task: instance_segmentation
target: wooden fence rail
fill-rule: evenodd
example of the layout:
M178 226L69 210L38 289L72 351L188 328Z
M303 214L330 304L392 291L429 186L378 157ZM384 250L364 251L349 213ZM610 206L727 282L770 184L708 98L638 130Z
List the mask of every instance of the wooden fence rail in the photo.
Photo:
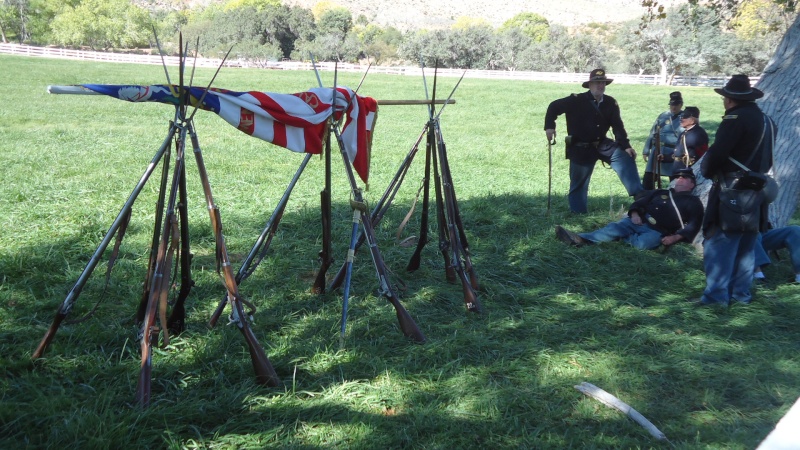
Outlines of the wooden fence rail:
M0 44L0 54L110 62L140 64L162 64L162 57L156 54L113 53L11 44ZM587 75L582 73L544 72L489 70L468 70L464 76L470 78L545 81L567 83L581 83L586 80ZM312 63L305 61L269 61L257 62L239 59L230 59L225 62L224 67L242 67L281 70L313 70ZM723 87L728 77L692 76L694 77L674 76L668 84L675 86L694 86ZM660 76L654 75L608 74L617 83L622 84L661 85ZM421 76L420 67L398 66L374 66L369 69L373 73L414 76ZM204 58L192 59L192 64L198 67L216 68L221 64L222 59ZM363 72L367 67L359 64L338 63L337 68L341 71ZM465 70L440 68L437 73L442 76L460 77ZM179 65L179 58L174 56L164 56L163 61L166 65L175 66ZM320 70L333 71L335 64L331 62L321 62L316 64ZM755 84L759 77L751 77L751 83ZM426 71L432 75L433 69L429 67Z

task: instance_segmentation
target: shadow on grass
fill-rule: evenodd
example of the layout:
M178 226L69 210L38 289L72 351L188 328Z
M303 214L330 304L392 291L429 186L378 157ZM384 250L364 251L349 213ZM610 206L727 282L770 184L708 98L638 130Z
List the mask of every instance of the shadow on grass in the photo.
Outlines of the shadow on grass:
M242 447L262 445L301 448L348 446L362 448L538 446L627 447L653 444L643 429L573 389L580 381L589 381L629 402L681 446L697 445L752 448L766 435L797 396L800 367L794 360L800 340L794 324L800 315L797 291L781 284L758 289L755 304L722 311L692 309L683 300L703 292L702 260L690 246L680 245L665 253L637 250L620 242L573 249L555 239L553 228L557 223L581 232L604 226L618 210L579 216L568 214L564 199L555 199L549 215L545 211L546 199L522 195L498 195L459 201L480 284L481 315L465 312L461 287L444 281L444 262L437 248L437 233L433 227L418 272L403 271L414 248L401 246L393 235L408 206L395 204L377 230L379 245L406 307L429 341L416 346L401 336L392 306L376 294L378 285L369 255L362 248L354 265L347 336L340 347L341 290L318 296L308 293L320 247L318 209L308 208L286 215L265 261L241 286L241 293L259 307L253 328L285 385L271 390L254 385L246 349L239 333L221 322L213 331L204 324L225 290L214 271L213 242L208 224L192 225L194 290L189 300L189 331L175 339L171 350L154 355L154 406L143 414L130 407L139 370L133 318L141 293L151 229L145 221L134 222L97 315L83 324L62 326L45 360L31 364L28 358L73 283L102 236L103 224L86 225L91 239L84 236L1 254L3 319L0 333L5 375L20 392L7 400L20 408L15 419L2 413L5 436L12 441L85 443L90 447L123 442L134 434L145 443L179 448L189 442ZM228 245L236 269L271 212L259 217L234 211L223 215L223 223L236 224ZM345 255L349 236L349 205L334 203L334 275ZM103 263L95 271L73 315L89 310L102 292ZM118 419L103 430L83 414ZM31 432L43 423L56 430L39 441ZM418 213L405 230L405 236L418 233ZM589 210L602 211L608 200L594 198ZM74 417L73 427L59 425L64 417Z

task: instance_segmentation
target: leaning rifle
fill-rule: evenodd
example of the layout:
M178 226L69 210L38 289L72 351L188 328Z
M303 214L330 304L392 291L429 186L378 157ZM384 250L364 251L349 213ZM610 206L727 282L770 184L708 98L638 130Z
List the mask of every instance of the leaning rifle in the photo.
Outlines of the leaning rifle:
M251 275L266 255L273 239L276 233L292 191L311 158L312 153L306 153L304 158L272 214L268 220L262 232L237 273L235 279L237 285ZM226 293L219 303L209 322L209 327L214 327L227 304L228 295Z
M656 128L654 139L654 146L652 158L653 158L653 170L657 189L662 189L661 170L661 163L660 159L661 155L661 142L660 138L661 128L660 122Z
M548 185L547 208L547 213L549 214L551 207L552 180L552 147L556 142L554 133L552 140L548 139L547 145L548 153Z

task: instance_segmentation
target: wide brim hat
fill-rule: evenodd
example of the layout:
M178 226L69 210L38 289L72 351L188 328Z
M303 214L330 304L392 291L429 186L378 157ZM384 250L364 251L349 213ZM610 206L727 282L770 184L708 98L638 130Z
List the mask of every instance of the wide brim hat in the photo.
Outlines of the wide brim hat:
M607 78L604 69L595 69L590 72L589 76L589 80L583 83L582 86L584 88L588 88L590 82L596 81L600 81L605 82L606 85L613 83L613 79Z
M742 74L732 75L732 77L723 88L715 88L714 91L722 96L736 100L748 101L752 101L763 97L764 93L760 90L750 86L750 78Z

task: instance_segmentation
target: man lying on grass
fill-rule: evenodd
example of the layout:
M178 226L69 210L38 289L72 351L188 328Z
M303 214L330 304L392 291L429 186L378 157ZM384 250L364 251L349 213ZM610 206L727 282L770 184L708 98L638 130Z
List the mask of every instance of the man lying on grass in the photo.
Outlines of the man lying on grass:
M673 186L669 189L646 191L632 204L628 212L628 216L593 232L579 234L556 225L556 237L566 244L578 247L589 244L622 240L639 249L656 249L662 244L667 247L681 241L692 242L702 225L704 210L700 199L691 195L696 183L695 176L690 168L679 170L670 176Z

